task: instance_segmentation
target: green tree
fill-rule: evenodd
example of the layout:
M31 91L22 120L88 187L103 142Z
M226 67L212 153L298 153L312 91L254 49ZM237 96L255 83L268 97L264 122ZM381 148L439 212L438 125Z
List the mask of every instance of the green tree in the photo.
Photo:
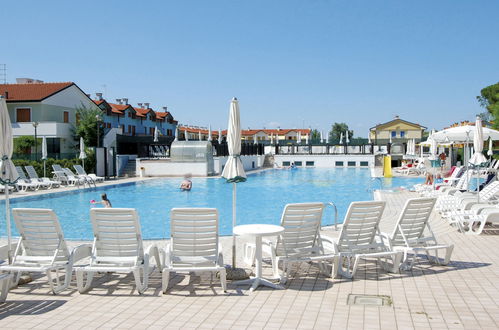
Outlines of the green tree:
M499 83L497 83L486 87L481 90L480 94L481 95L476 97L480 105L481 106L485 108L492 114L494 110L499 103Z
M82 105L82 106L76 108L76 124L74 132L75 141L79 141L80 137L83 137L86 146L97 146L97 131L99 131L99 138L101 138L103 134L103 129L98 130L97 125L99 124L99 120L96 118L102 118L104 113L97 107L88 108Z
M32 136L21 136L14 139L14 153L21 154L28 154L32 151L31 150L35 145L35 138ZM37 146L41 145L37 142Z
M349 130L348 125L345 123L334 123L331 130L329 134L329 142L335 141L339 141L341 134L343 134L343 138L344 138L343 142L345 142L346 134L344 133L348 131L348 136L351 141L352 138L354 133L353 130Z
M311 140L312 141L316 142L320 140L321 136L320 137L320 132L316 129L312 129L310 134Z

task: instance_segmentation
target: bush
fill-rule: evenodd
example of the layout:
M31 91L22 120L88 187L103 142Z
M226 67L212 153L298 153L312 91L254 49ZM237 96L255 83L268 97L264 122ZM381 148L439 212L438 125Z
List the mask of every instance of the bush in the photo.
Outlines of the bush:
M78 158L70 159L56 159L50 158L46 160L46 177L52 177L52 165L57 164L64 168L67 167L74 171L73 165L81 165L82 161ZM24 166L33 166L35 169L39 177L43 177L43 161L26 160L20 159L13 159L13 163L17 166L22 166L24 171ZM87 157L85 160L85 170L87 173L91 173L95 172L95 168L96 162L94 153L87 153Z

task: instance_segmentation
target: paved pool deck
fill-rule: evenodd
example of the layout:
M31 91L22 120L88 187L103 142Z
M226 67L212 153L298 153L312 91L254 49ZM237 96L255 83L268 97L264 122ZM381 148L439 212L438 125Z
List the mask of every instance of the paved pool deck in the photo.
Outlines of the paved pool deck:
M477 236L468 236L459 233L434 213L430 222L440 242L456 244L451 263L447 266L436 266L423 261L415 266L412 271L399 274L386 273L374 260L362 263L355 279L332 279L320 274L316 265L304 263L293 269L293 275L286 285L285 290L274 290L260 287L256 292L249 294L246 286L237 287L229 283L228 293L224 294L217 279L207 274L179 274L171 278L169 292L162 295L160 272L152 272L149 289L142 295L137 294L132 276L109 274L98 275L91 290L86 294L78 294L74 281L68 290L56 296L51 294L45 276L35 277L34 281L11 290L6 303L0 305L0 329L91 329L95 328L138 329L231 329L409 329L499 329L499 235L490 232ZM416 197L416 193L401 191L396 193L376 192L376 199L387 200L387 206L381 225L382 231L391 231L397 216L408 198ZM348 294L387 295L394 304L390 307L352 306L347 304ZM226 237L222 239L225 261L231 260L230 238ZM335 236L339 233L329 228L323 230L325 235ZM270 262L265 262L264 274L270 275ZM241 252L238 256L241 265Z

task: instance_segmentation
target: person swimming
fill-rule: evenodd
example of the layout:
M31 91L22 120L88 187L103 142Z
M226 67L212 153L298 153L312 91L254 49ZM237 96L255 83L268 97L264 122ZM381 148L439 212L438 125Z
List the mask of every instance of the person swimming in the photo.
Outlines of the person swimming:
M192 181L190 180L191 176L190 174L186 174L184 177L184 179L181 184L180 187L181 190L184 191L190 191L192 188Z
M107 194L105 193L104 192L101 196L102 201L98 202L97 202L94 200L91 201L92 204L101 204L105 207L103 208L112 208L112 205L110 201L107 197Z

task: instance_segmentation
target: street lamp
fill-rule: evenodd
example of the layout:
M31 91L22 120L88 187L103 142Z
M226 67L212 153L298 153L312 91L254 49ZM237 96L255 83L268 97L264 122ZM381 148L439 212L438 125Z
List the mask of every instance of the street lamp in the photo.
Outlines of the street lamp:
M101 118L99 115L96 115L97 125L97 148L99 148L100 144L100 140L99 129Z
M34 128L35 132L34 134L35 142L35 160L37 160L37 126L40 124L37 122L33 122L32 124Z

